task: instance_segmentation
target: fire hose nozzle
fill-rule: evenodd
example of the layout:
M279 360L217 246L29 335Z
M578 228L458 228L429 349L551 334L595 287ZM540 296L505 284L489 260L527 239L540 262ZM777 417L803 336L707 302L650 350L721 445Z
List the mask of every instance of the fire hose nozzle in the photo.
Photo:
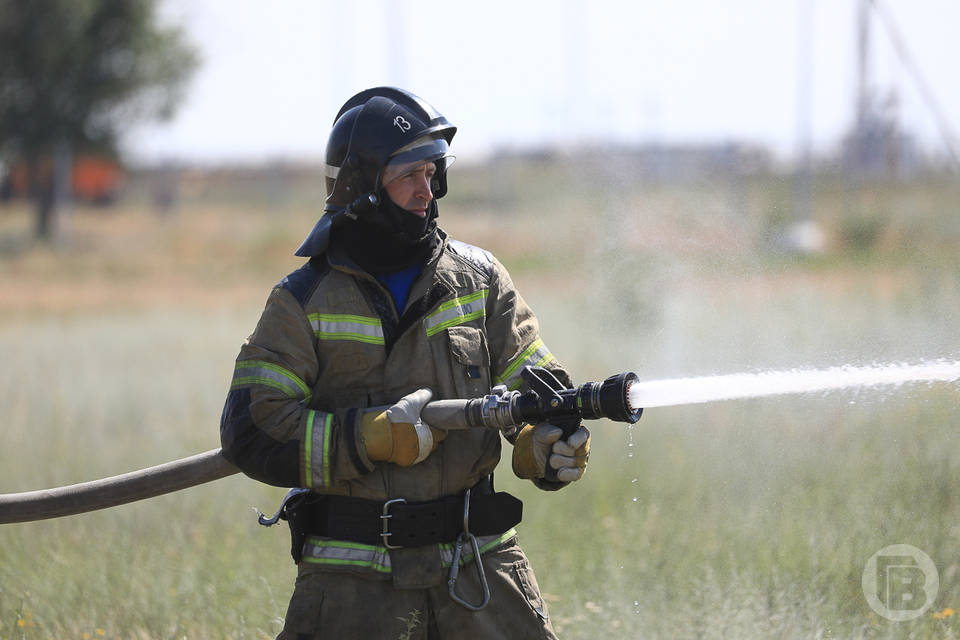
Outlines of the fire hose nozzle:
M427 423L439 428L454 429L481 427L497 429L508 434L525 423L551 422L560 426L579 424L580 420L606 418L621 422L633 423L640 419L642 408L632 407L629 398L630 386L639 379L633 372L626 372L611 376L602 381L589 382L568 389L548 370L537 367L526 367L522 374L530 389L523 393L496 388L496 393L465 400L442 400L429 403L421 415Z
M578 407L582 406L581 416L586 419L592 419L604 417L619 422L636 423L641 416L643 409L638 407L633 407L630 402L630 387L639 380L634 372L625 372L611 376L600 382L588 382L576 388L577 403Z

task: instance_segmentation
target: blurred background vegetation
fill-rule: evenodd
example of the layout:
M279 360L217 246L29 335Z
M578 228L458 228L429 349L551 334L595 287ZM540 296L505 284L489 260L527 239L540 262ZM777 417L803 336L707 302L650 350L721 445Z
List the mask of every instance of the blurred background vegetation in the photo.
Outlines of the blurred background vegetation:
M503 261L540 318L544 339L581 381L633 369L643 378L960 357L955 331L960 303L960 183L951 155L912 146L907 124L869 101L833 154L785 163L755 144L607 145L504 151L476 163L462 157L451 169L449 194L440 204L441 224L451 235L491 250ZM497 485L521 496L527 505L520 531L562 638L879 637L956 637L960 605L960 513L956 407L960 389L939 385L649 410L636 427L598 421L590 470L582 483L548 496L500 471ZM67 94L73 116L88 81L68 85L29 70L31 40L10 21L36 9L44 18L71 15L61 29L102 45L106 36L77 25L109 12L151 56L169 45L181 73L148 75L166 97L137 116L169 113L198 56L176 30L151 31L151 2L0 3L1 45L28 48L0 56L0 137L6 182L0 216L0 402L3 418L0 492L17 492L84 481L148 466L218 446L218 418L240 343L253 328L271 285L301 264L292 254L323 208L321 167L295 161L213 167L188 163L133 166L116 153L102 153L130 122L126 97L93 118L104 127L49 137L38 147L53 167L57 149L69 149L57 183L24 174L29 146L22 135L24 84L42 77ZM173 495L78 517L0 527L0 638L264 638L277 634L294 581L286 531L258 528L251 506L272 510L284 492L237 476ZM893 543L913 544L932 556L940 572L940 592L930 611L914 622L892 623L872 613L861 593L860 575L871 554ZM58 206L46 228L39 223L37 203L58 183ZM131 70L129 52L100 67ZM86 156L106 164L81 171ZM106 145L84 147L95 132ZM59 60L77 61L68 46Z

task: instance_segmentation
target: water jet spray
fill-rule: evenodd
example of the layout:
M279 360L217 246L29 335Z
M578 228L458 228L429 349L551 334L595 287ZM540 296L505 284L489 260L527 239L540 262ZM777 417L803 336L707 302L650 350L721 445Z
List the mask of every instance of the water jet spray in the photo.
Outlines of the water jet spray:
M509 434L523 424L548 421L571 434L583 420L606 419L634 424L647 408L865 387L894 386L919 382L960 382L960 362L937 360L912 365L895 364L854 367L847 366L816 370L793 370L647 381L642 381L632 372L619 373L602 380L567 389L545 368L527 367L522 374L530 389L523 393L500 387L480 398L441 400L428 403L421 414L425 422L435 427L449 430L479 428L497 429ZM39 491L0 495L0 524L47 519L92 511L169 493L238 473L238 469L224 459L218 448L205 453L154 467L91 482Z

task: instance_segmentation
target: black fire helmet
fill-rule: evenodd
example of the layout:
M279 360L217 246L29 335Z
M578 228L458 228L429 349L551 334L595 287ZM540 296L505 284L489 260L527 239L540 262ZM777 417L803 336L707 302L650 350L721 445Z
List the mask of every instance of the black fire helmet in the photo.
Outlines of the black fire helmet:
M312 257L326 250L332 225L345 223L377 205L384 174L389 168L430 160L438 164L432 187L435 200L441 198L447 191L446 168L450 161L449 146L457 129L429 103L408 91L391 87L378 87L362 91L351 98L339 109L327 143L325 171L327 197L323 215L297 251L297 256Z

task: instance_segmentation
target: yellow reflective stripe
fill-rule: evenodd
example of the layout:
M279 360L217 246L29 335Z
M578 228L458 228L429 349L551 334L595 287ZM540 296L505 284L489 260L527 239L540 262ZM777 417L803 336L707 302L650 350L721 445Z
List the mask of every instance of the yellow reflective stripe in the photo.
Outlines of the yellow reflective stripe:
M488 290L483 289L476 292L450 300L442 304L425 318L424 324L428 338L449 327L465 323L478 318L485 317L485 307Z
M338 540L323 538L316 536L308 536L307 542L318 547L348 549L368 551L380 553L386 552L386 548L382 546L350 541Z
M316 536L308 536L304 546L302 561L311 564L319 565L361 567L387 574L392 572L390 553L384 546L324 538ZM509 539L517 535L516 530L512 528L503 534L488 536L477 536L481 553L485 553L500 546ZM442 567L448 567L452 564L453 554L453 543L438 544L441 557ZM472 547L465 547L459 563L463 564L473 561Z
M365 567L381 573L388 573L392 572L389 553L385 547L345 541L325 539L312 536L308 536L302 558L304 562L321 565L342 566Z
M353 341L381 345L385 344L384 336L381 322L379 318L361 316L349 314L329 314L315 313L307 316L318 340L333 340Z
M307 421L304 436L304 481L307 488L318 486L314 477L314 469L319 469L320 474L318 479L320 487L331 487L331 465L330 456L332 448L332 426L333 414L311 410L307 414ZM314 447L314 434L317 413L320 413L322 422L322 432L319 438L319 450Z
M555 359L553 355L549 352L539 360L532 366L540 367L549 362Z
M447 310L462 306L464 305L487 297L488 293L488 289L482 289L474 293L459 297L441 304L430 316L432 316Z
M358 324L373 326L381 326L380 318L374 317L361 316L352 314L333 314L315 313L308 316L311 321L316 320L326 322L352 322Z
M503 373L494 380L496 384L502 383L514 375L535 350L544 344L542 339L538 338L533 343L516 358L511 362Z
M519 373L523 366L541 366L555 360L554 356L550 352L541 339L537 338L534 342L509 364L505 371L495 379L495 384L505 384L511 389L517 388L523 383Z
M323 450L323 486L327 487L331 486L331 465L330 460L332 436L332 424L333 414L327 412L324 427Z
M391 567L381 565L364 560L356 560L335 558L304 556L302 561L312 564L326 565L366 567L382 573L392 573Z
M313 488L312 477L312 457L313 425L316 412L313 410L308 410L307 421L304 438L304 483L307 488Z
M289 397L303 399L305 403L309 402L312 394L309 388L300 377L284 367L268 362L260 360L245 360L236 362L231 388L232 389L252 384L259 384L280 390Z
M487 536L482 537L478 537L478 541L481 554L485 553L494 548L499 546L511 538L517 535L517 531L512 528L500 535L491 537ZM454 543L440 545L442 567L447 568L452 565ZM473 560L472 546L464 545L460 559L459 564L463 565Z

